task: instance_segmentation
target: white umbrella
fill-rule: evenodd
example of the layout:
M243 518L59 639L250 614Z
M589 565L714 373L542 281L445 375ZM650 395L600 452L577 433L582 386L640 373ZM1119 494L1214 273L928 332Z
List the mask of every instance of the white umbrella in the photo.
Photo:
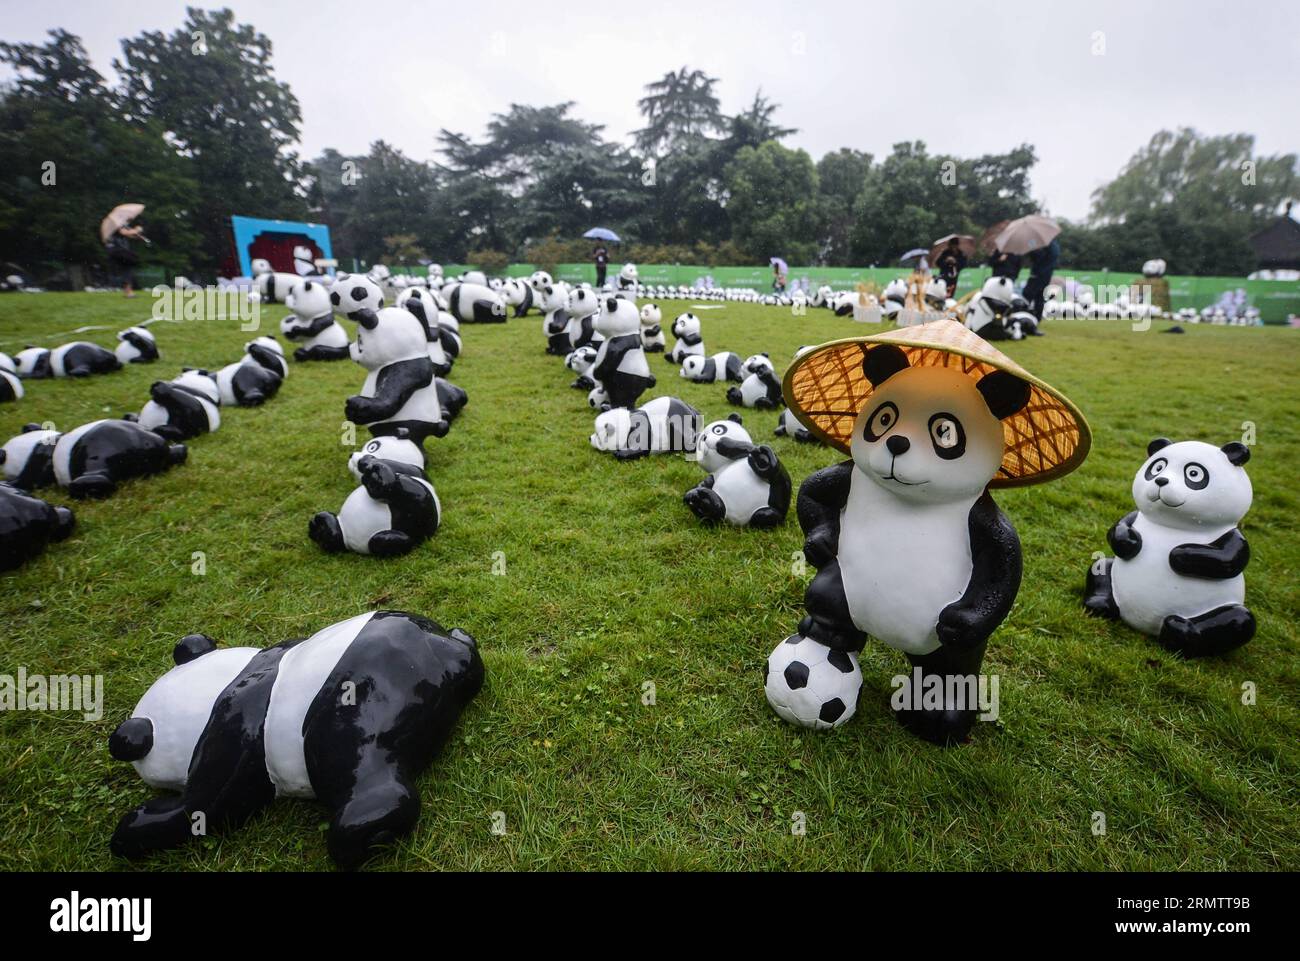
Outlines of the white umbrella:
M142 213L145 208L143 204L137 203L123 203L114 208L101 222L100 230L101 242L105 242L120 229L128 224Z
M1016 255L1023 255L1047 246L1061 232L1061 228L1054 219L1034 214L1014 220L1007 224L996 237L995 242L997 248L1003 252Z

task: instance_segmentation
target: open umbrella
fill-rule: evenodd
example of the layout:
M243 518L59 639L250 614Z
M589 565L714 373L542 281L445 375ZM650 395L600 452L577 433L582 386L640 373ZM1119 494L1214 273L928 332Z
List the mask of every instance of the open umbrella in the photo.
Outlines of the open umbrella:
M100 227L101 242L105 242L118 230L127 225L142 213L145 208L143 204L137 203L123 203L114 208L102 221Z
M992 225L985 230L981 236L978 245L979 249L986 254L990 253L995 249L997 236L1010 224L1010 220L1003 220Z
M770 257L769 260L770 265L778 267L781 274L788 274L789 270L787 263L781 257Z
M1034 214L1011 221L994 239L998 250L1017 255L1023 255L1047 246L1062 230L1054 219Z
M908 262L928 257L929 251L925 248L916 248L909 251L902 256L899 261L902 264L907 264Z
M959 250L968 258L974 255L976 248L975 238L969 235L950 234L935 241L930 249L929 258L931 262L937 261L939 254L948 247L949 242L955 239Z
M597 239L617 243L621 242L619 236L611 230L601 227L597 227L589 230L582 236L587 239Z

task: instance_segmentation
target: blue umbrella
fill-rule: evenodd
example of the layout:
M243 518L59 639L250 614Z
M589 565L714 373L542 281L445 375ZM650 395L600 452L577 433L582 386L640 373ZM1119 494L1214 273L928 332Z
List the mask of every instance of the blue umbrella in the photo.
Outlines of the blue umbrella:
M582 235L587 239L597 239L617 243L621 242L619 236L609 229L601 227L591 229Z
M788 274L788 265L781 257L770 257L769 260L771 266L779 266L781 274Z

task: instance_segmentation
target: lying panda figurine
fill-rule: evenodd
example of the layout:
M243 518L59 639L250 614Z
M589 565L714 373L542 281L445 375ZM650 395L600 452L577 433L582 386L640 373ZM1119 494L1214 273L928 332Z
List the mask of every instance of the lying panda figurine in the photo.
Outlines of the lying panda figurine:
M273 271L269 261L263 258L259 258L252 261L251 267L254 290L260 302L269 304L285 303L289 294L305 281L297 274L281 273Z
M18 369L14 359L4 352L0 350L0 372L6 372L15 376L18 376Z
M196 836L195 819L201 812L208 828L237 827L277 797L316 798L331 811L326 840L331 859L344 870L359 867L379 846L414 829L421 803L414 779L441 751L461 713L482 686L484 671L474 638L457 629L449 631L427 618L396 611L376 611L336 623L303 640L289 640L268 648L219 648L203 634L186 635L173 650L174 667L154 682L108 740L111 757L132 763L147 785L180 794L152 799L122 817L111 838L110 851L131 859L185 844Z
M349 357L349 337L343 327L335 320L329 287L320 280L305 280L286 295L285 304L293 313L282 320L280 326L281 334L292 343L301 344L294 350L293 357L298 362L343 360Z
M589 375L601 388L606 402L612 407L633 408L644 392L655 385L656 380L651 373L641 342L639 312L631 301L609 296L595 322L595 330L603 339Z
M618 407L602 412L597 416L590 442L597 451L612 452L618 460L635 459L651 453L688 452L694 450L701 422L701 412L675 397L656 397L637 409Z
M699 519L706 522L726 522L732 525L771 528L784 523L790 502L792 487L788 474L771 448L754 444L737 413L707 425L697 438L696 459L708 475L701 483L684 494L684 503Z
M727 398L730 403L758 409L777 409L782 403L782 390L781 383L767 354L758 354L748 357L741 368L747 375L740 385L729 388Z
M159 353L154 335L146 328L134 325L118 333L117 338L119 342L114 351L116 357L120 365L124 366L130 363L150 363L159 359Z
M455 384L440 377L435 377L435 387L440 407L449 422L455 419L468 403L468 396L466 391Z
M0 480L24 490L33 490L54 484L53 453L60 435L58 431L44 428L40 424L28 423L22 428L22 432L12 437L0 447Z
M48 349L37 347L26 347L15 355L14 362L18 376L24 379L44 379L53 377L50 366L50 359L51 353Z
M414 442L420 446L428 436L442 437L447 434L449 423L439 404L432 363L428 355L426 329L414 314L402 308L380 308L377 312L366 309L353 312L358 328L351 350L353 360L369 371L360 392L345 402L345 418L351 422L368 426L373 436L392 435L405 428Z
M489 287L474 283L457 283L447 295L449 311L461 321L468 323L506 323L506 305Z
M215 432L220 427L220 412L221 394L215 377L207 371L190 369L170 381L156 381L151 386L149 399L139 414L132 417L141 427L151 430L170 441L183 441L205 433Z
M127 479L154 474L185 461L187 453L184 444L170 444L159 435L131 421L106 419L82 425L65 434L43 429L37 424L25 425L22 433L4 444L2 461L5 479L27 491L57 482L77 498L108 496L115 491L117 483Z
M349 459L349 469L361 484L346 500L337 515L322 511L314 516L309 525L309 538L327 552L351 551L381 557L401 556L436 533L440 520L440 502L434 489L424 473L425 459L421 448L409 438L408 431L402 430L395 435L373 438Z
M701 355L687 355L682 362L680 376L693 382L706 383L713 383L721 381L743 382L742 360L735 352L724 351L708 357Z
M1248 447L1235 441L1220 448L1198 441L1173 442L1159 437L1148 446L1148 457L1133 479L1132 492L1137 509L1118 521L1106 535L1116 558L1102 558L1089 569L1086 585L1084 608L1093 615L1120 619L1137 631L1155 637L1162 646L1185 657L1220 655L1247 644L1257 630L1254 616L1244 605L1244 571L1250 558L1249 546L1238 528L1252 501L1252 485L1243 467L1251 455Z
M287 372L281 346L273 338L259 337L245 345L246 355L241 361L223 367L215 374L221 405L249 407L258 406L276 395Z
M591 370L594 365L598 352L598 348L589 344L576 348L565 357L565 366L577 375L576 379L570 384L571 388L590 391L597 386L591 375Z
M672 364L680 366L686 357L692 355L704 356L705 352L701 331L701 325L698 317L690 312L679 315L674 321L671 329L676 340L671 350L665 354L665 360Z
M600 308L598 295L588 287L579 287L571 291L567 304L568 324L566 329L569 351L588 345L599 346L603 336L598 332L596 325Z
M16 373L0 368L0 403L21 399L24 395L24 389L20 379Z
M112 372L120 369L122 365L114 352L91 342L78 341L61 345L51 350L48 359L50 374L55 377L82 377Z
M642 345L646 353L662 353L665 349L665 337L661 326L662 314L660 307L652 302L641 307L640 317Z
M75 524L73 513L67 508L54 506L8 483L0 483L0 571L13 570L43 552L48 544L63 540L69 536Z
M405 308L417 318L425 330L428 354L436 376L443 377L451 371L452 363L443 348L439 319L439 310L432 296L428 291L417 288L408 288L396 299L397 306Z
M781 414L774 432L777 437L789 436L799 443L812 443L817 441L816 437L805 427L800 423L791 410L787 408Z

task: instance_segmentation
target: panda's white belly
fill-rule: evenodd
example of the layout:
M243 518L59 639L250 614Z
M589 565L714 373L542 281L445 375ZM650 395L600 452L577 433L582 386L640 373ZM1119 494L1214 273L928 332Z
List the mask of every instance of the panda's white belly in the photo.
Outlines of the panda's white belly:
M308 710L346 650L373 615L369 612L327 627L286 652L280 661L268 705L264 727L264 745L267 770L278 796L313 798L314 792L308 774L304 748L303 724ZM325 692L327 696L342 698L348 693L341 689L336 692Z
M1189 543L1209 543L1233 529L1231 525L1194 532L1158 525L1139 513L1133 528L1143 540L1138 554L1130 560L1115 559L1111 571L1113 595L1123 620L1134 629L1152 636L1158 635L1166 617L1173 614L1185 617L1193 617L1225 605L1243 603L1245 592L1244 575L1224 580L1201 579L1177 574L1169 565L1169 553L1174 547Z
M416 421L430 423L435 423L441 420L442 416L436 393L436 386L432 380L429 385L416 390L394 415L375 423L384 423L396 421ZM360 395L372 399L375 395L378 371L371 371L367 376Z
M750 374L745 379L741 386L742 399L745 406L752 406L760 399L766 395L766 387L757 374Z
M940 646L935 629L941 609L960 599L969 584L973 567L969 537L969 514L975 498L956 503L922 506L910 505L893 496L854 467L848 501L842 512L838 556L847 604L855 625L884 644L911 654L928 654Z
M741 460L730 463L714 474L713 490L724 502L726 509L726 519L729 523L741 525L748 523L755 511L768 505L769 495L769 485L750 468L747 461Z
M319 346L335 348L346 347L349 342L347 333L339 323L335 322L308 340L307 347Z
M338 514L339 521L345 544L349 550L359 553L368 553L368 540L376 533L391 529L392 523L391 511L386 504L372 498L363 486L357 488L348 496Z

